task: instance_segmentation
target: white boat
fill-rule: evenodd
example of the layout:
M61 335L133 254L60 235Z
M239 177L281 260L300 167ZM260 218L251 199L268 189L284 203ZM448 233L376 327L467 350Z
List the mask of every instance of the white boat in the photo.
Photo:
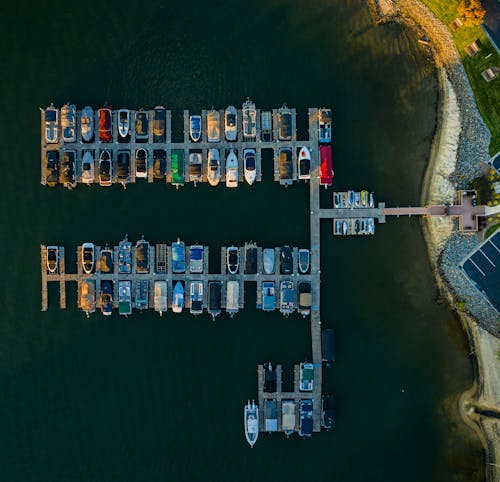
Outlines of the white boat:
M302 274L306 274L309 270L310 260L310 253L308 249L299 249L298 252L298 266L299 270Z
M190 136L193 142L197 142L200 140L201 136L201 116L199 115L191 115L189 119L190 132Z
M99 160L99 184L102 186L111 186L112 182L112 176L113 178L112 170L111 153L106 149L101 152Z
M288 436L294 433L295 429L296 420L295 407L295 401L291 400L282 400L282 431Z
M193 152L189 154L189 180L194 183L201 182L202 178L202 154L199 152Z
M371 208L375 207L374 194L372 191L369 195L369 207Z
M220 115L218 110L212 109L207 114L207 138L208 142L220 142Z
M243 135L245 139L250 139L255 138L256 134L256 110L255 105L249 98L245 101L242 106L243 128Z
M154 281L154 308L160 315L167 311L168 304L167 291L167 281Z
M57 246L48 246L47 249L47 269L49 273L57 273L58 271L59 259L59 247Z
M347 235L348 233L348 225L347 221L343 221L342 224L342 233L343 235Z
M148 178L148 154L145 149L141 147L141 148L137 149L135 154L136 162L136 178Z
M259 408L252 399L252 402L248 401L244 408L244 423L246 440L252 448L256 442L258 438L259 432Z
M226 312L232 317L238 312L239 308L239 289L240 287L238 281L227 281L226 286Z
M263 251L263 269L265 274L274 274L275 266L275 250L271 248L265 248Z
M285 280L280 282L280 312L287 318L295 309L295 294L293 282Z
M237 247L233 246L227 248L226 255L227 268L229 273L232 274L237 274L239 267L239 251Z
M354 197L355 195L355 205L356 207L360 207L361 205L361 193L359 192L355 192Z
M313 391L314 373L314 366L312 363L304 362L300 363L299 370L300 375L299 379L300 391L306 391L311 392Z
M211 148L208 152L208 159L207 180L211 186L215 186L219 184L221 173L220 158L218 149Z
M308 147L305 146L300 149L298 159L298 179L310 179L311 155Z
M253 184L256 178L256 151L252 147L248 149L244 149L243 153L244 161L244 176L246 181L249 185Z
M95 260L95 247L93 243L86 242L88 243L82 243L81 258L83 272L87 274L91 274L94 268Z
M226 160L226 187L230 188L234 188L238 186L238 178L239 174L238 172L239 168L238 167L238 159L234 151L232 148Z
M204 257L204 250L203 246L199 245L191 245L189 251L190 255L189 259L190 271L191 274L199 274L203 273Z
M45 131L45 141L48 143L57 143L59 139L59 110L52 104L44 111Z
M65 104L61 109L61 125L63 141L66 142L76 142L76 105Z
M94 112L91 106L87 106L82 109L81 113L80 122L81 133L82 137L85 142L91 142L94 136Z
M190 313L196 315L202 314L203 310L203 294L204 296L203 287L203 281L190 281Z
M85 151L82 160L82 166L81 181L86 184L93 184L95 176L94 171L94 159L90 151Z
M225 110L224 118L225 128L225 136L228 141L235 141L237 138L237 109L233 106L228 106Z
M178 281L175 285L173 290L172 305L172 311L175 313L181 313L184 305L184 287L180 281Z
M125 138L129 134L130 128L130 111L127 109L121 109L119 110L118 111L118 129L120 137Z

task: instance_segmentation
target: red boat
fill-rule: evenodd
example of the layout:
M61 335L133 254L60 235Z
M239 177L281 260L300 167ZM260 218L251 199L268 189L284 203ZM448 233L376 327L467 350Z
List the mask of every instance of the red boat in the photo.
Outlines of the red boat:
M320 162L321 160L320 169L320 185L328 186L332 185L334 175L332 167L332 150L330 145L320 146Z
M112 116L111 109L107 108L102 108L98 110L99 118L99 137L100 141L108 143L112 142L112 134L111 130L112 124Z

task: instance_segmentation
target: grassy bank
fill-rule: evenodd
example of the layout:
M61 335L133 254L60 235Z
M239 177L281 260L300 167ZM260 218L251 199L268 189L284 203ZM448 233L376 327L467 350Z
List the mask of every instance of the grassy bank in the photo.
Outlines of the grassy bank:
M475 95L476 101L480 112L491 133L491 140L489 148L490 155L496 154L500 149L500 76L488 83L481 75L482 71L491 66L500 66L500 57L480 27L469 27L463 26L455 31L450 29L464 66L470 83ZM422 0L448 28L457 15L458 6L461 0ZM464 48L473 41L477 42L482 50L473 57L469 57Z

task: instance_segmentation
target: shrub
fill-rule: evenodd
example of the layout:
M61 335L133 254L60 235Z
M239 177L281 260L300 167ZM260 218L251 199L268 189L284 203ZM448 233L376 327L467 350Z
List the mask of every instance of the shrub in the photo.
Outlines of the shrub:
M480 0L462 0L458 8L458 12L459 18L463 21L464 25L469 26L480 26L482 22L486 12L482 5Z

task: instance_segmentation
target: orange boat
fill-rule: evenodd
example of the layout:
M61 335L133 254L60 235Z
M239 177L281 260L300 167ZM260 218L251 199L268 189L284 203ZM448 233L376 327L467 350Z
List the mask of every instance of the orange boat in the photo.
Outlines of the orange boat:
M111 129L112 125L112 116L111 109L107 108L102 108L98 110L99 118L99 137L100 141L108 143L112 142L112 133Z
M330 145L320 146L320 185L331 186L333 182L334 173L332 167L332 150Z

